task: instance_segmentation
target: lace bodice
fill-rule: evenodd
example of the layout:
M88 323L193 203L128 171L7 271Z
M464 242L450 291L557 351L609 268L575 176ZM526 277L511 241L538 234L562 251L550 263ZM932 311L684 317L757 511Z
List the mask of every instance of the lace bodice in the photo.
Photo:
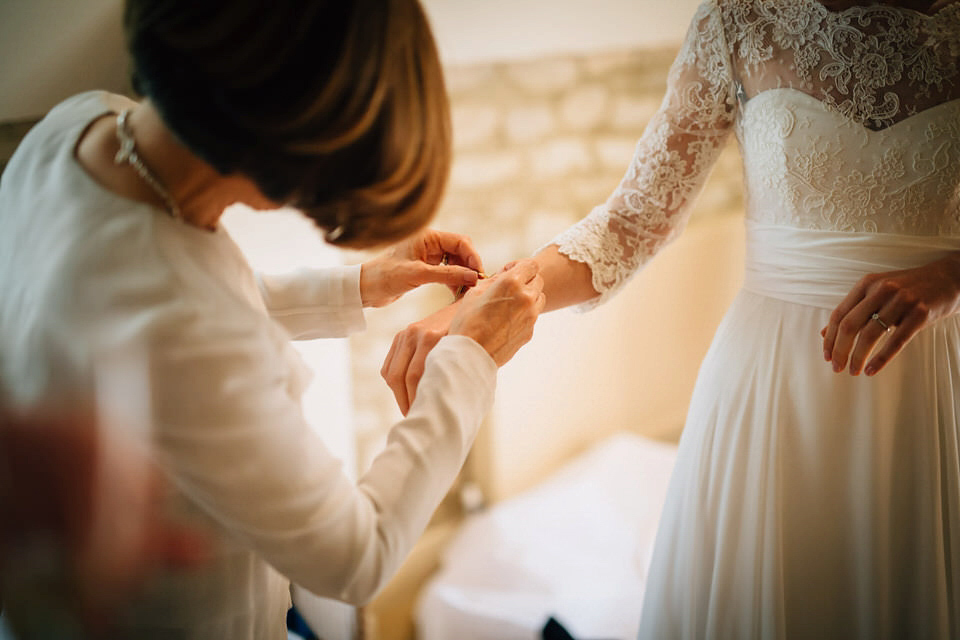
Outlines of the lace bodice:
M553 241L564 255L591 265L594 287L606 298L683 229L693 201L730 133L735 131L743 157L748 219L810 229L960 236L960 1L930 16L909 9L872 5L831 12L815 0L709 0L700 6L669 75L667 95L640 142L623 180L607 202Z

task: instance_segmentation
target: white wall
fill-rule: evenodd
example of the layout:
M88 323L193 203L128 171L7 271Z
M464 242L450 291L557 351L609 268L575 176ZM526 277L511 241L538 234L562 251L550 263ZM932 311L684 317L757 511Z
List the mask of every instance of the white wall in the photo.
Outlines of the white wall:
M433 23L443 58L449 65L516 58L529 58L544 54L608 50L679 42L700 0L493 0L423 0ZM62 99L83 90L99 88L117 91L127 87L128 63L124 52L121 24L122 0L0 0L0 122L38 117Z
M128 65L124 48L121 21L122 0L0 0L0 122L28 119L42 115L58 102L78 92L98 88L120 91L128 85Z
M545 54L598 51L673 44L681 40L692 17L701 0L421 0L431 18L441 53L446 63L456 64L536 57Z
M572 457L621 429L667 441L678 441L698 371L720 321L742 282L744 250L743 220L740 216L723 215L692 222L682 235L653 260L610 302L584 315L562 309L539 318L534 339L500 370L494 412L478 439L477 476L489 499L499 500L531 487Z

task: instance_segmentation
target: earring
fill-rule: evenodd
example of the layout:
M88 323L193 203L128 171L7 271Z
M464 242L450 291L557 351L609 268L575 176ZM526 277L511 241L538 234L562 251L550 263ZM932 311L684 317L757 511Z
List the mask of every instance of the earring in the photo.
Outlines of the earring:
M330 243L335 242L345 234L347 227L347 215L342 208L337 211L336 217L338 225L325 233L325 240Z

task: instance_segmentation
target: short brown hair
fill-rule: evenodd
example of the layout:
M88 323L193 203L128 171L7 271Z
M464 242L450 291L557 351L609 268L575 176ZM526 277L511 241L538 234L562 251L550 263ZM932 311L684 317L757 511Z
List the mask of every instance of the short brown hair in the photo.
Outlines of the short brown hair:
M126 0L125 28L134 66L134 87L153 102L170 128L187 147L223 174L238 172L250 177L269 198L301 209L319 225L333 243L362 248L399 239L425 226L438 206L449 173L451 132L448 101L437 51L424 11L417 0Z

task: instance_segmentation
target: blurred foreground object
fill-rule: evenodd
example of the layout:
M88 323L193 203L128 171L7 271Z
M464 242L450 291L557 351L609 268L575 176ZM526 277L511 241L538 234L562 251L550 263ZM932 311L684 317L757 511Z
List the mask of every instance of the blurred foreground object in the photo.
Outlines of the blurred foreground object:
M201 563L205 546L200 536L165 522L160 514L161 484L157 473L141 450L100 427L90 413L33 412L24 414L0 409L0 588L4 617L18 638L64 638L108 635L112 616L148 577L150 568L160 565L190 567Z

